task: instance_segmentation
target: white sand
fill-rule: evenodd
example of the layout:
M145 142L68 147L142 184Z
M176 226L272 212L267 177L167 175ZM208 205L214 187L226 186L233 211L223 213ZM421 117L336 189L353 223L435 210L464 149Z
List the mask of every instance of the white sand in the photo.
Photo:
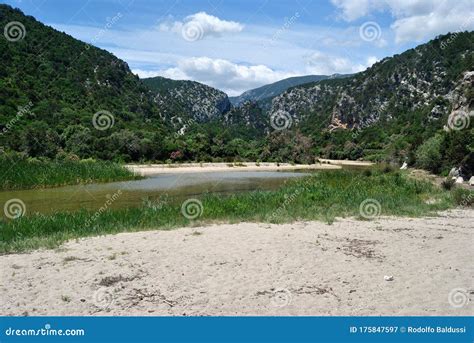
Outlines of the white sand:
M436 217L414 219L406 218L380 218L374 221L340 220L331 225L318 222L300 222L282 225L244 223L233 225L226 224L173 230L127 233L84 239L67 243L58 249L0 256L1 278L1 315L280 315L473 315L473 268L474 264L473 235L474 210L453 210ZM450 305L448 298L451 290L461 289L452 300L457 307ZM394 277L394 281L384 281L385 275Z
M322 159L319 159L319 162L324 164L328 164L340 166L370 166L375 164L373 162L365 161L345 160Z
M142 176L157 174L174 173L185 173L208 172L245 171L279 171L302 170L310 170L341 169L341 165L321 164L316 164L306 165L282 163L278 165L275 163L261 163L257 164L253 162L244 162L243 166L239 166L225 163L203 163L169 164L171 165L163 164L135 165L133 164L125 165L128 169Z

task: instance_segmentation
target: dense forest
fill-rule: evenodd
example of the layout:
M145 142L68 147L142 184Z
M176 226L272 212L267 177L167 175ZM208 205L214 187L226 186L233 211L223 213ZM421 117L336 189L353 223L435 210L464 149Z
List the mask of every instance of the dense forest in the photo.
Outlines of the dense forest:
M43 24L6 5L0 5L0 26L4 27L13 20L22 23L28 33L19 41L0 39L0 153L39 159L81 159L90 158L125 162L136 161L171 162L180 161L266 161L312 163L319 157L346 159L365 159L400 163L404 161L440 173L446 173L451 167L461 165L468 175L472 175L474 167L474 154L472 117L474 68L473 45L474 33L470 32L441 36L421 46L390 58L386 58L363 72L343 78L327 79L293 87L269 100L264 107L256 101L247 101L234 108L224 93L196 82L171 80L163 78L141 80L131 72L126 62L106 51L87 44ZM462 130L448 125L455 111L468 114L458 119L464 122ZM283 112L289 121L283 130L272 125L272 119Z

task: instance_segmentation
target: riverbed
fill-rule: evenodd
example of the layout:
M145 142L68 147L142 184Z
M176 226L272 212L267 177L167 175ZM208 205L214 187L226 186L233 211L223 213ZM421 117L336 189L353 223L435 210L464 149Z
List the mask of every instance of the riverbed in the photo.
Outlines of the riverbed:
M150 175L143 179L121 182L99 183L51 188L8 191L0 191L0 205L12 199L20 199L25 205L26 211L25 215L36 213L46 214L55 212L76 211L81 209L96 210L102 206L109 199L114 199L111 208L124 208L141 206L145 202L151 202L156 205L171 202L179 202L190 197L199 197L206 193L231 194L248 191L276 189L281 186L288 180L311 175L307 172L299 171L240 171L223 171L187 173L171 173Z

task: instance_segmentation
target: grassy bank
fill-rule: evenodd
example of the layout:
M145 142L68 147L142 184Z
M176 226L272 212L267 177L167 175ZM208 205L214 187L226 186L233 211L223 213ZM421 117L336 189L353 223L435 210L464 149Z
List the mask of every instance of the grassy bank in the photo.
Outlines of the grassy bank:
M297 220L322 220L331 223L335 217L355 216L362 219L373 214L384 215L420 216L451 207L465 200L467 194L444 191L425 181L414 180L397 172L341 171L319 172L307 178L291 181L277 191L260 191L238 194L228 197L209 195L201 197L202 208L197 208L200 215L196 220L190 220L183 215L181 206L167 203L158 206L148 203L140 208L91 212L59 213L51 215L33 215L7 221L0 221L0 253L6 253L34 249L42 247L54 248L68 239L114 233L153 229L164 229L222 221L229 222L252 221L277 222L287 222ZM372 207L361 210L361 203L371 198Z
M28 158L16 157L6 157L0 157L0 190L39 188L96 182L106 182L132 179L137 178L129 170L118 164L104 161L84 160L40 160Z

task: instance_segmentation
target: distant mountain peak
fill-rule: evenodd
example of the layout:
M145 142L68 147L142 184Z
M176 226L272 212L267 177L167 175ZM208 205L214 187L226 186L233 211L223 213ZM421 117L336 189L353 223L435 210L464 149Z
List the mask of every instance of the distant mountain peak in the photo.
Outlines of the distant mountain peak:
M297 76L288 78L269 84L253 89L247 91L238 96L229 98L233 105L237 106L248 100L261 101L267 99L272 98L279 95L288 89L299 85L307 83L314 82L326 79L343 77L348 76L341 74L334 74L330 75L315 75Z

